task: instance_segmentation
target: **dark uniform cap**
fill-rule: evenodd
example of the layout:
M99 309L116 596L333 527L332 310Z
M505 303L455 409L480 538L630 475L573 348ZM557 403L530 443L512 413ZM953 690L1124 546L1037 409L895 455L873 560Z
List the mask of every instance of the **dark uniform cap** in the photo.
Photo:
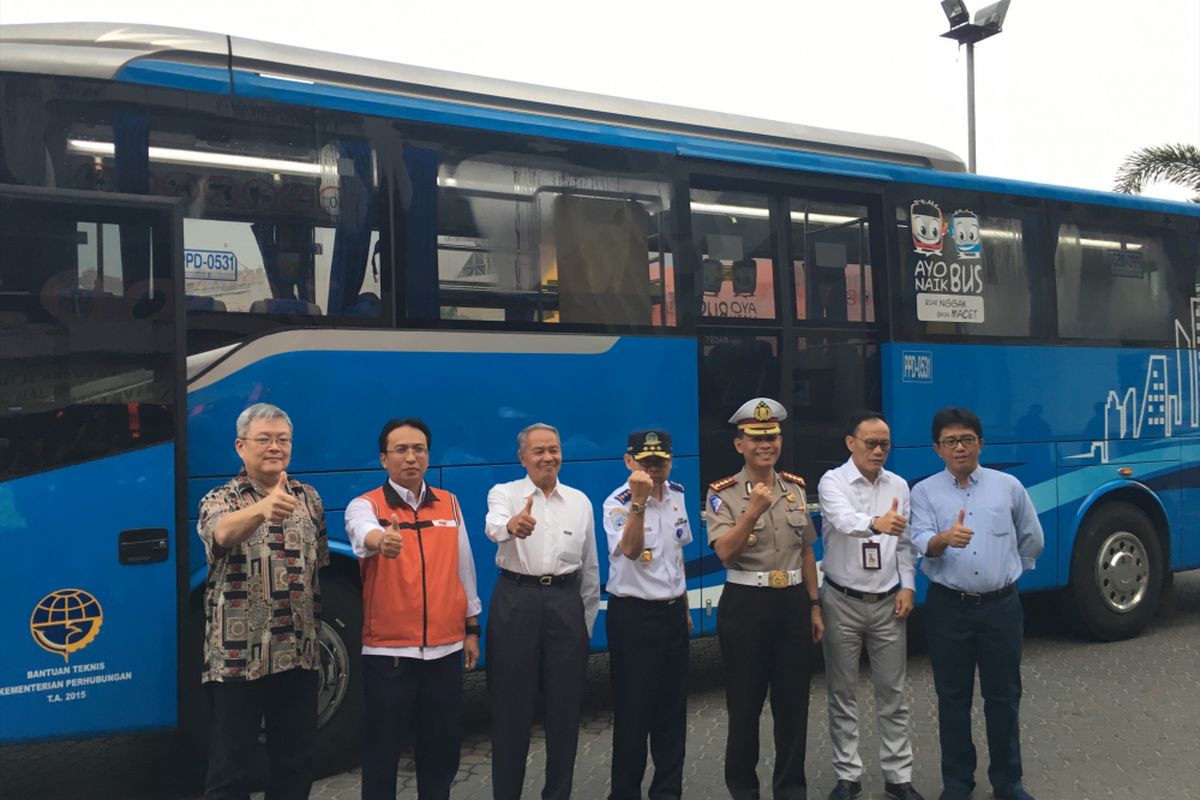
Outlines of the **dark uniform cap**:
M655 457L670 459L672 452L671 435L665 431L657 430L648 430L631 432L628 439L627 453L637 460Z

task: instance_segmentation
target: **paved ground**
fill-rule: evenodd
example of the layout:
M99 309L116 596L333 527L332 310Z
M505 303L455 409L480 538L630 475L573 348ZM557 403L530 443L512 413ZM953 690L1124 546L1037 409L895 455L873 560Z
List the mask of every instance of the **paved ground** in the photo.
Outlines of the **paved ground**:
M1060 629L1051 596L1027 600L1028 629L1023 671L1022 740L1027 787L1042 800L1192 798L1200 796L1200 571L1177 577L1177 611L1134 640L1108 644L1081 641ZM201 771L171 736L138 736L95 742L72 742L0 749L0 797L44 800L197 798ZM725 725L720 662L714 640L693 643L685 794L689 798L725 798L722 771ZM575 795L582 800L603 800L607 795L612 736L606 656L593 658L576 774ZM938 753L932 676L926 655L912 654L909 666L916 762L914 783L933 799L938 789ZM469 800L490 799L488 717L485 686L474 678L468 688L467 738L454 797ZM823 675L814 677L808 764L811 797L824 799L835 779L828 761ZM326 800L359 798L359 773L352 771L323 779L314 786L312 798ZM865 732L866 800L883 797L872 720ZM531 756L527 797L539 797L545 745L537 730ZM411 764L403 764L398 797L416 798ZM765 714L762 730L766 760L759 773L767 778L771 767L770 718ZM871 715L871 694L864 676L859 704ZM986 789L986 748L981 746L980 784ZM976 708L976 742L983 744L982 714Z

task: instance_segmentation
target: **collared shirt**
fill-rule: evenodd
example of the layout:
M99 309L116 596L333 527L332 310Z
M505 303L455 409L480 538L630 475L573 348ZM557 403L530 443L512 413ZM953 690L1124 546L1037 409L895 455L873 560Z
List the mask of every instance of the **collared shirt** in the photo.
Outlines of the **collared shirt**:
M825 472L818 486L822 520L823 559L821 565L822 572L841 586L869 593L885 593L899 582L902 588L915 589L916 551L909 527L899 536L870 531L871 519L889 513L894 498L899 501L898 513L908 518L910 511L909 489L906 482L894 473L882 468L874 483L862 474L850 458L843 465ZM863 543L878 544L881 569L864 568Z
M252 680L295 668L318 669L319 663L317 622L320 612L318 569L330 563L323 504L313 487L290 478L285 491L299 500L292 514L279 525L265 521L247 539L229 549L215 543L215 526L224 514L245 509L265 497L268 491L242 471L236 477L208 492L200 502L197 529L204 546L209 568L204 599L206 621L203 681L231 681Z
M586 625L590 636L599 608L599 577L593 506L583 493L558 481L548 496L527 477L493 486L488 494L488 513L486 519L486 534L497 546L496 567L516 573L534 576L579 574L579 589L584 605ZM531 512L537 523L534 531L525 540L511 536L506 529L508 521L522 511L531 495L534 499Z
M365 544L366 535L371 531L380 529L379 521L368 500L360 496L351 501L345 512L345 528L354 553L360 560L378 556L378 551L367 551ZM482 605L477 593L476 574L465 521L461 517L458 521L458 574L467 598L467 618L481 614ZM425 647L376 647L363 645L362 654L434 660L463 649L462 641L449 644ZM389 479L389 484L410 508L417 508L426 497L426 483L422 483L419 498L406 488Z
M752 530L753 544L749 542L738 560L727 568L746 571L801 570L803 550L816 542L816 531L807 509L807 497L803 486L783 478L779 473L772 472L773 499L770 507L757 520ZM708 541L711 546L716 539L730 531L747 509L754 482L744 468L731 478L711 484L705 510L708 527ZM712 485L723 486L718 491Z
M607 590L611 595L652 600L676 599L687 592L683 561L683 547L693 541L682 485L672 482L663 483L661 500L649 496L644 514L644 552L649 552L650 560L627 558L620 549L632 497L628 481L608 496L603 506L602 516L609 552L609 571Z
M945 470L918 483L912 491L910 524L914 543L923 555L922 570L932 581L960 591L973 592L996 591L1016 581L1024 570L1032 570L1044 547L1044 534L1031 499L1021 483L1009 474L981 467L969 476L967 487L961 487L949 471ZM927 556L930 539L953 526L961 509L966 511L964 525L974 531L970 543L964 548L949 547L938 557Z

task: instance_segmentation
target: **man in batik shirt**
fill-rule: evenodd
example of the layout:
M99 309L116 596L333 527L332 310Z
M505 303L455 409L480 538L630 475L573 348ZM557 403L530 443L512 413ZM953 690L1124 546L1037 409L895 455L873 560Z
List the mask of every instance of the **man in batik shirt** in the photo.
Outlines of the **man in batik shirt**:
M319 666L317 623L320 611L318 569L329 562L323 505L314 488L286 476L292 450L292 424L286 412L263 402L245 409L237 419L235 448L245 467L236 477L206 494L200 505L198 532L204 544L209 569L205 593L205 632L203 681L208 684L214 704L205 800L243 800L249 796L249 780L261 727L264 722L271 768L267 796L280 799L307 798L312 783Z

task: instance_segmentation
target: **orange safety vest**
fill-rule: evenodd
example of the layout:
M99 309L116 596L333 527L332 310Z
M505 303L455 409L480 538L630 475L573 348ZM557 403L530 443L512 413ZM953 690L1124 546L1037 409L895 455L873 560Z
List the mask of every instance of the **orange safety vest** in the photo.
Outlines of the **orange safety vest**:
M363 645L376 647L410 647L452 644L464 640L467 599L458 571L459 506L452 493L426 486L425 498L415 510L401 499L389 482L363 496L371 505L383 529L395 514L404 540L400 554L393 559L376 555L359 560L363 589Z

